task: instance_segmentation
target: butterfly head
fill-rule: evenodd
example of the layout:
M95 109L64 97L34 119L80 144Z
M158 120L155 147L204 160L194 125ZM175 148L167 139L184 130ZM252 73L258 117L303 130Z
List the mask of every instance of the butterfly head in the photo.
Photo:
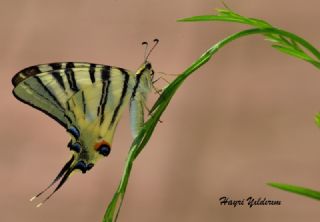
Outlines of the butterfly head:
M137 72L136 75L143 73L143 71L145 72L149 72L149 74L151 77L152 80L154 75L154 70L153 72L151 64L148 60L148 59L151 54L151 53L157 45L159 43L159 39L154 39L154 44L150 50L148 52L148 42L141 42L143 43L141 44L146 46L145 51L144 62L143 64Z
M146 92L150 91L150 90L154 76L154 71L150 62L149 61L145 61L136 72L137 79L139 79L139 86L141 90Z

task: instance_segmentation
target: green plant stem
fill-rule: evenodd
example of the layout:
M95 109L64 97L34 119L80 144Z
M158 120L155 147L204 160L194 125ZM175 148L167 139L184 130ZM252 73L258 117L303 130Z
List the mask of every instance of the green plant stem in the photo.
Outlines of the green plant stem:
M133 142L129 152L121 180L116 192L105 213L103 220L103 222L112 222L117 220L119 212L120 211L130 175L132 170L133 162L140 153L149 140L162 114L168 105L177 90L188 76L194 72L210 60L213 55L219 51L222 47L235 40L245 36L256 34L276 34L284 36L297 42L304 46L307 49L320 60L320 55L319 51L306 41L294 34L280 29L272 28L266 28L262 29L256 28L242 31L229 36L211 47L198 59L180 75L166 88L151 109L152 115L144 125L139 134Z

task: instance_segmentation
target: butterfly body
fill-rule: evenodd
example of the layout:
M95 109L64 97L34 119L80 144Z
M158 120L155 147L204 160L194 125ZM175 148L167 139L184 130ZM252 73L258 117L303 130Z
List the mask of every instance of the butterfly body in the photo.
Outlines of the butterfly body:
M26 68L15 74L12 80L14 96L19 100L41 111L51 117L64 127L71 137L67 146L72 152L71 158L62 168L50 185L45 189L29 200L31 201L40 196L57 182L60 181L54 190L44 201L37 205L39 207L53 195L67 180L72 173L76 171L80 171L84 173L91 169L98 160L109 155L111 151L112 142L115 130L125 108L129 103L131 122L131 131L134 138L137 136L144 122L144 110L147 97L152 88L154 73L150 62L147 61L150 54L160 40L155 39L153 47L147 53L148 43L144 42L141 44L146 45L145 56L145 60L135 73L119 67L83 62L69 62L53 63L37 65Z

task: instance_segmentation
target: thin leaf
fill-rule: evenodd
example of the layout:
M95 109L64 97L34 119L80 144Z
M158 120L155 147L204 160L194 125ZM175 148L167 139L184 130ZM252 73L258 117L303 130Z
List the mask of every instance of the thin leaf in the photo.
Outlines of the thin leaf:
M196 16L185 18L177 20L180 22L186 22L209 21L218 21L233 22L250 25L257 28L262 29L273 29L274 31L269 31L265 32L266 39L275 43L277 43L279 50L288 54L307 61L315 66L319 69L320 59L320 52L304 39L297 36L292 33L287 32L274 27L267 22L263 20L259 19L245 17L238 14L234 12L229 9L218 9L218 15L210 15ZM310 53L316 57L316 59L311 58L302 48L301 45L310 52ZM292 48L302 53L297 53L289 49ZM274 30L278 30L278 35Z
M244 23L242 19L235 18L226 16L222 16L208 15L202 15L200 16L196 16L180 19L176 20L179 22L200 22L217 21L224 21L231 22Z
M280 35L279 37L281 40L281 42L285 43L287 45L291 45L291 41L290 43L285 37Z
M309 62L312 61L313 61L313 59L309 57L309 56L302 52L291 48L287 48L280 45L272 45L272 47L284 53L295 57Z
M300 48L299 44L298 44L293 40L291 40L291 45L298 51L302 52L304 51Z
M297 194L301 195L318 200L320 200L320 192L318 191L313 190L308 188L296 186L295 185L283 184L279 183L275 183L271 182L273 183L268 183L267 185L283 190Z
M212 21L216 21L235 22L250 25L261 28L268 28L273 27L268 23L260 19L242 17L242 16L232 13L229 12L231 11L224 10L223 13L216 15L205 15L195 16L179 19L176 21L181 22L197 22Z
M315 117L315 121L316 125L320 128L320 113L317 113Z

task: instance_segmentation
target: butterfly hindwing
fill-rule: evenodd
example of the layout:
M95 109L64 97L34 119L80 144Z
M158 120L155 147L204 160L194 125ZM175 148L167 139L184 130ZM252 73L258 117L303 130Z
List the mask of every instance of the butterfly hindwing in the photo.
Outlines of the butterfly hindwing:
M137 136L141 128L144 123L144 105L145 107L144 101L145 101L141 95L137 95L136 94L135 99L131 99L130 104L130 117L131 125L130 123L131 129L131 133L134 139Z
M141 67L136 73L136 79L132 94L130 101L130 110L131 132L134 139L138 134L144 123L144 110L146 107L146 103L147 96L151 90L152 80L153 71L150 63L146 63L145 65L141 66Z

